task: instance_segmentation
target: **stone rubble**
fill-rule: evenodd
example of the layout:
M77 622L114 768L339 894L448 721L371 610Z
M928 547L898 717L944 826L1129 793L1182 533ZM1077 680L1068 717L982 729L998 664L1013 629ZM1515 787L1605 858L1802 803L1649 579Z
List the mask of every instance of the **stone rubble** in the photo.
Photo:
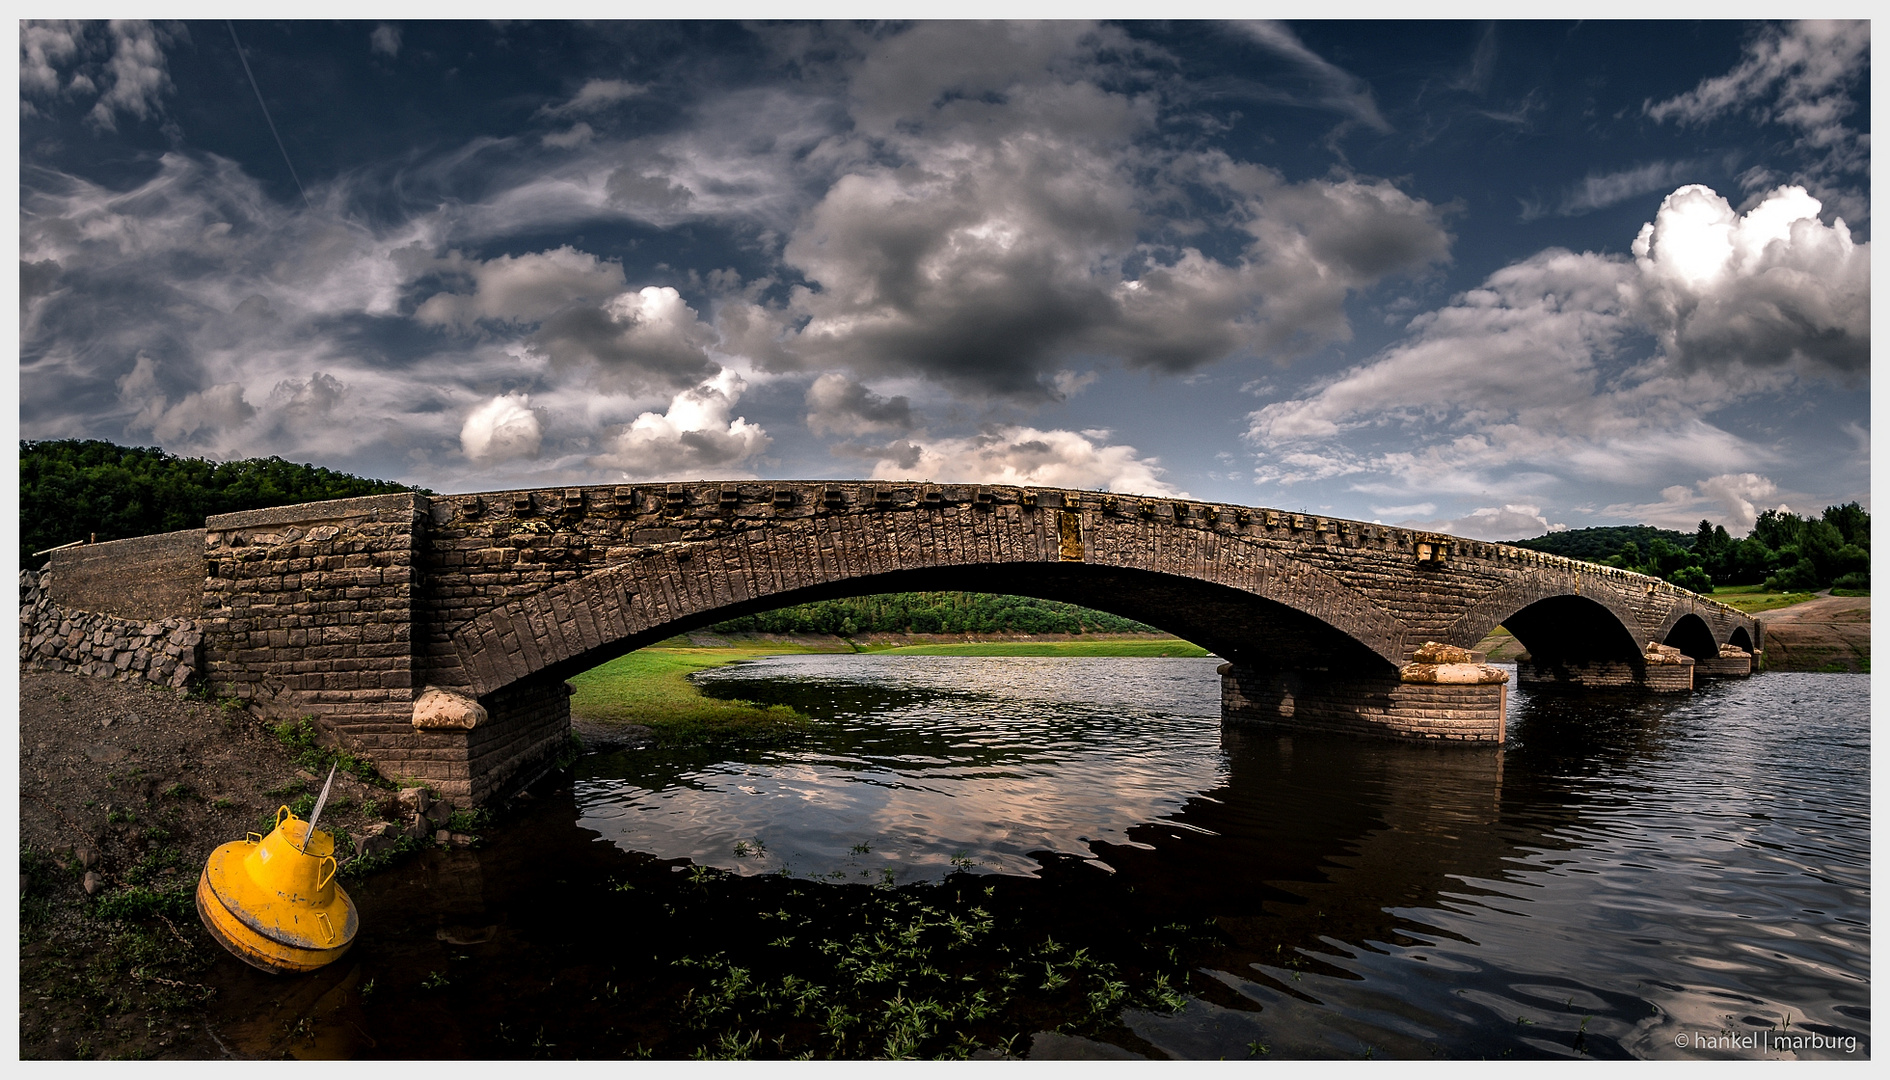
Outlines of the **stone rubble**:
M51 600L51 571L24 571L20 575L20 661L34 670L70 672L125 681L142 681L172 688L185 688L202 668L202 634L195 621L175 616L153 621L129 620L92 612L62 608Z

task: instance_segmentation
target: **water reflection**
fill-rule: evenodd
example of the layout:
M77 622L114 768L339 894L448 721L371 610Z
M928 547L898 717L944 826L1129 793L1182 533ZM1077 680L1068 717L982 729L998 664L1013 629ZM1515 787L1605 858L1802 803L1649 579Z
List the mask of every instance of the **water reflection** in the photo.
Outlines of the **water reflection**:
M1115 876L1112 886L1149 910L1214 920L1226 942L1208 964L1223 984L1178 1016L1130 1015L1129 1026L1149 1046L1178 1057L1221 1056L1262 1041L1291 1056L1527 1055L1696 1057L1674 1045L1679 1034L1762 1023L1868 1036L1868 908L1866 683L1861 677L1772 675L1667 698L1514 694L1507 748L1434 747L1220 728L1210 661L795 657L724 669L709 684L726 695L787 702L833 724L812 749L766 753L742 762L596 760L578 794L583 822L626 848L731 868L850 878L893 871L901 881L941 876L960 852L989 869L1030 875L1072 858ZM763 838L768 859L733 855L734 840Z
M1127 1012L1113 1040L1134 1053L1189 1058L1283 1058L1570 1057L1741 1058L1679 1048L1681 1035L1762 1029L1858 1038L1857 1051L1807 1050L1798 1056L1863 1059L1869 1055L1868 676L1771 674L1671 698L1583 698L1515 693L1505 748L1442 747L1222 728L1212 661L790 656L721 670L710 682L722 694L791 703L825 721L808 744L730 759L639 751L586 757L571 789L546 793L481 851L431 853L360 888L364 931L349 961L291 987L228 961L217 1028L240 1052L389 1057L605 1057L676 1046L675 1002L704 988L677 961L692 949L768 949L777 905L805 912L875 894L861 883L938 881L968 858L994 891L989 903L1078 948L1167 923L1212 927L1186 959L1203 976L1178 1014ZM694 863L741 875L697 884ZM300 1017L320 1015L315 1036L297 1042Z

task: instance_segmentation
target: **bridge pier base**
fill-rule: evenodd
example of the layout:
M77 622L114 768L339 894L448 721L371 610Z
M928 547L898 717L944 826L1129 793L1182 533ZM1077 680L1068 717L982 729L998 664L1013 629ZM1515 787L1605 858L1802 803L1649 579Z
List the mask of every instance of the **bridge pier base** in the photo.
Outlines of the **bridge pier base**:
M1223 722L1386 737L1501 743L1505 733L1507 683L1447 684L1405 682L1396 671L1366 675L1259 669L1223 663L1221 667Z
M1659 693L1691 691L1694 687L1696 664L1690 656L1677 663L1636 663L1619 660L1576 660L1524 657L1517 660L1517 679L1519 687L1534 689L1636 689Z

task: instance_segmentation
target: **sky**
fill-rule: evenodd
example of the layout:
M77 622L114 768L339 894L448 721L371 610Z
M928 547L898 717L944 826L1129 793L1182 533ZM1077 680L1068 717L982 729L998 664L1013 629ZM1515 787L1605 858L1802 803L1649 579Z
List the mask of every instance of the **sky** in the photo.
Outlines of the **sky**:
M1761 510L1869 502L1869 25L1708 22L626 23L354 22L20 23L20 438L97 438L219 460L268 455L445 491L724 478L921 478L1182 495L1506 540L1595 525L1642 523L1691 531L1704 517L1742 536Z

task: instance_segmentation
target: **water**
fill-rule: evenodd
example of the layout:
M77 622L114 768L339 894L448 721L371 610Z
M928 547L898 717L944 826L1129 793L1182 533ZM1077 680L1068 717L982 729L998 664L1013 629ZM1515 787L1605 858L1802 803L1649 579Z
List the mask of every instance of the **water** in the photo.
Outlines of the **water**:
M1033 875L1051 854L1077 857L1146 894L1161 894L1178 918L1210 917L1226 937L1209 970L1232 994L1193 1002L1176 1016L1130 1011L1124 1023L1139 1039L1177 1058L1247 1057L1256 1041L1278 1056L1562 1056L1695 1058L1720 1052L1677 1045L1726 1031L1766 1035L1761 1052L1735 1048L1719 1056L1861 1057L1868 1054L1868 676L1768 674L1665 700L1513 695L1509 744L1501 750L1433 747L1222 730L1213 660L817 656L776 657L703 673L708 693L790 704L833 723L809 745L715 761L626 754L591 762L576 790L579 824L626 848L745 874L772 872L829 880L936 880L968 859L980 872ZM1780 1039L1813 1035L1855 1039L1855 1052Z
M1133 1054L1182 1058L1867 1058L1869 1054L1868 676L1771 673L1665 699L1513 695L1507 746L1444 747L1222 728L1214 660L817 656L748 661L698 675L707 693L792 704L820 721L803 742L733 755L640 751L590 755L504 822L483 850L428 853L355 888L364 926L351 957L324 973L285 983L223 963L213 1030L243 1053L397 1058L961 1054L976 1046L1038 1056Z

